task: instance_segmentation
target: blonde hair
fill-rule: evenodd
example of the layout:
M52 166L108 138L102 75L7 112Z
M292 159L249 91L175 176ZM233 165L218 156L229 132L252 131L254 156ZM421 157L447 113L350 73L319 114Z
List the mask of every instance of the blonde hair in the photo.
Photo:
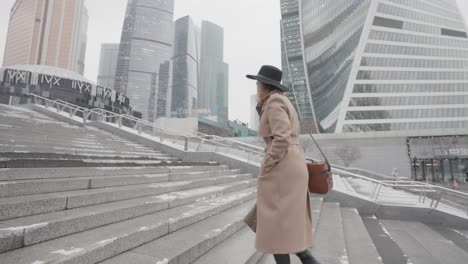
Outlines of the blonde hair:
M275 92L282 92L282 90L274 86L273 86L260 82L262 84L260 89L258 93L257 94L257 102L261 102L268 96Z

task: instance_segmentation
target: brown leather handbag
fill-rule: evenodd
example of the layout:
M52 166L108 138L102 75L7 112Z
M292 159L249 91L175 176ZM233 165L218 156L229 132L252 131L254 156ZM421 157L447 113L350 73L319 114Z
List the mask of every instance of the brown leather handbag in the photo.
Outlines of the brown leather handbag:
M325 155L317 142L311 133L310 136L313 140L315 144L318 148L325 160L320 162L314 161L307 162L307 167L309 176L309 180L308 184L309 188L309 192L319 194L327 194L333 187L333 178L330 165Z

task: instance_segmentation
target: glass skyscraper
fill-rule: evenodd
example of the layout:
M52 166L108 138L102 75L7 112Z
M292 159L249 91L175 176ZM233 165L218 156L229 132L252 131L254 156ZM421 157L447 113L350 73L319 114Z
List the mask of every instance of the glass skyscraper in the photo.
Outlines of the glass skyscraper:
M224 29L217 25L208 21L202 21L201 36L201 48L199 70L198 103L199 109L205 109L218 116L220 122L226 122L228 119L228 89L229 69L228 65L224 61Z
M135 102L135 110L142 113L142 117L147 120L152 121L159 117L169 116L171 100L170 81L171 83L171 62L173 43L173 20L174 0L129 0L127 6L126 14L124 22L120 45L115 82L115 89L125 94Z
M110 88L114 89L114 84L116 72L117 62L120 44L106 43L101 45L101 51L99 67L99 71L97 79L97 84L101 86Z
M172 111L173 115L181 111L187 110L187 112L198 108L197 97L198 99L198 72L199 50L199 31L193 21L188 15L177 20L175 24L174 54L172 59L173 63L172 86Z
M301 119L301 133L307 133L316 132L316 126L310 92L304 68L304 60L302 51L301 32L299 5L300 0L281 0L281 25L280 23L281 39L282 69L283 73L283 84L290 89L288 96L295 106Z
M301 0L300 5L300 26L302 33L302 54L304 58L310 94L316 119L320 132L329 133L373 131L398 131L411 130L464 128L468 127L468 40L465 24L455 0Z

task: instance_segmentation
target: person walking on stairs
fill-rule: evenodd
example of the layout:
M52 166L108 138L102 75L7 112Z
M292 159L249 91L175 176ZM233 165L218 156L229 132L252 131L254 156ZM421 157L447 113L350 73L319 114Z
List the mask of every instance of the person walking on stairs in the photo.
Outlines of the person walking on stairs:
M257 181L256 241L255 245L258 252L273 254L277 264L290 264L290 254L296 254L304 264L319 264L308 249L313 246L312 220L308 186L308 174L305 155L299 144L300 126L298 115L293 105L285 94L289 90L281 84L282 71L273 66L263 65L257 75L246 75L247 78L257 80L257 111L260 117L258 133L264 140L266 147L264 159L261 163L261 171Z

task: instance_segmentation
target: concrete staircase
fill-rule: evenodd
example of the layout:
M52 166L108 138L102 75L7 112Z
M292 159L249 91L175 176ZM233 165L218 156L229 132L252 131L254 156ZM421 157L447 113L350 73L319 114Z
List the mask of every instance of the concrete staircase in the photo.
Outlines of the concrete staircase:
M115 159L124 160L134 160L173 161L178 159L165 154L161 152L104 131L95 128L72 125L57 121L49 117L29 109L4 105L0 105L0 153L2 158L21 159L85 159L87 158L109 160Z
M0 264L86 263L123 264L131 263L152 264L219 264L274 264L273 256L255 252L255 235L241 220L255 203L256 192L254 176L216 162L188 163L161 152L93 128L71 126L26 109L0 106L0 155L4 169L0 169ZM328 202L322 197L312 197L311 201L315 239L314 256L324 264L343 264L347 263L366 264L441 263L456 264L465 263L468 258L468 230L457 230L439 226L429 226L422 223L380 219L372 215L360 215L356 209L342 207L336 202ZM338 177L336 185L349 191L358 191L353 184ZM291 256L292 263L300 263L296 256ZM94 152L89 150L94 145L99 146Z
M313 254L321 263L332 264L350 263L355 264L376 264L380 263L391 264L423 263L440 264L458 264L465 263L468 258L468 230L454 230L449 228L430 226L418 222L414 222L378 219L374 216L360 216L356 209L350 208L340 208L339 204L325 202L321 206L317 229L315 234L316 246L312 250ZM264 255L259 261L247 263L270 264L276 263L271 255ZM296 264L301 263L296 256L291 256L291 263ZM243 262L231 262L235 263L245 263Z

